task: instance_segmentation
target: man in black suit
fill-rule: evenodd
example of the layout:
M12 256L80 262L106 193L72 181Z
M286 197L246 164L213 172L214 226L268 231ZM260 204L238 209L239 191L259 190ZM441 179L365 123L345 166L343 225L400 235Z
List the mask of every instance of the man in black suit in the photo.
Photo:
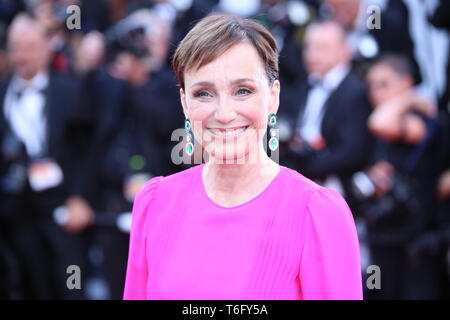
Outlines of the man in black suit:
M350 63L352 53L343 29L337 22L331 21L313 22L307 29L305 36L304 59L308 72L308 82L299 84L297 99L283 102L280 117L288 118L294 133L285 155L280 155L280 159L310 178L319 180L324 184L348 196L347 191L347 183L352 173L359 169L365 163L370 141L366 123L370 110L370 106L363 80L352 69Z
M1 215L7 235L7 241L14 251L21 270L22 297L51 299L84 298L83 290L70 290L67 286L67 266L78 265L83 271L83 242L79 233L88 225L92 218L92 212L82 195L84 181L78 170L83 162L84 130L75 120L76 111L73 106L77 93L77 84L66 77L48 72L48 66L50 55L48 40L44 30L34 19L25 15L18 15L10 26L8 37L8 53L12 68L12 76L0 87L0 141L2 146L0 160L0 181ZM61 227L53 221L53 211L60 206L65 206L68 210Z

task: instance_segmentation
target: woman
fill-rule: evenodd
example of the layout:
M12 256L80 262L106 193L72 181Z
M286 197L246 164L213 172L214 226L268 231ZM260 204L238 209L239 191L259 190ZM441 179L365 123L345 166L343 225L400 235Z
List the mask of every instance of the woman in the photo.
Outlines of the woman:
M344 200L336 193L318 185L294 171L279 165L270 159L265 151L263 140L268 124L274 130L279 102L278 59L276 43L268 31L256 22L231 15L212 15L201 20L185 37L175 52L173 65L180 82L180 96L186 120L186 128L206 150L208 162L166 177L156 177L147 182L135 199L124 299L362 299L362 290L358 240L352 215ZM277 147L276 131L272 130L269 148L274 151ZM188 142L186 151L189 155L193 149Z

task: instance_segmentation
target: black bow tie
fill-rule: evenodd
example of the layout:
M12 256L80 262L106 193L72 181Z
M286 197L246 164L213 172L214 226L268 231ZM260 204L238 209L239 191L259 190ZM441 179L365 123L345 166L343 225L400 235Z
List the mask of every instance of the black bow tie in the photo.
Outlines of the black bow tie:
M16 99L20 100L23 95L23 92L26 90L24 89L20 90L15 90ZM35 92L39 93L44 94L45 96L46 88L42 89L40 89Z

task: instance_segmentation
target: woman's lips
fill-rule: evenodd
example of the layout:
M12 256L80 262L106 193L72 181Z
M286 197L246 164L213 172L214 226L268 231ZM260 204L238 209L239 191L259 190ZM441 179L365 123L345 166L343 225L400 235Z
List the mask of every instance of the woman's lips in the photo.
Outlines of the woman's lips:
M224 137L234 137L246 131L249 126L247 125L248 126L243 126L228 128L207 128L208 131L215 136Z

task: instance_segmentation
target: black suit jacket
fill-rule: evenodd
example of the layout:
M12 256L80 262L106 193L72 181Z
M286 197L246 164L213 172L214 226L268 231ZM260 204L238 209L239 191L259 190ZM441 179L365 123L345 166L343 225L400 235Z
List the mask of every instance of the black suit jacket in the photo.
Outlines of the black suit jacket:
M325 141L325 146L321 149L300 154L289 152L286 156L287 163L308 177L314 179L323 179L334 173L345 180L354 172L360 169L368 160L368 154L371 144L371 140L367 126L367 120L371 110L363 80L356 72L351 71L331 94L324 105L325 111L321 127L322 135ZM285 101L280 107L280 116L289 118L289 122L293 131L298 119L303 114L310 86L304 81L299 86L296 99Z
M45 156L53 159L61 166L64 176L64 182L60 189L65 191L58 194L63 194L82 193L84 181L79 173L76 169L81 168L81 162L83 158L83 147L86 142L82 140L85 132L81 122L79 120L79 113L76 109L76 100L78 96L79 87L77 82L66 75L50 73L48 87L44 90L45 100L44 110L47 122L47 138L46 136L47 150ZM8 122L4 117L4 102L10 79L8 78L0 84L0 142L2 142L7 132L11 132ZM0 154L0 162L3 167L8 165ZM22 157L29 160L25 153Z

